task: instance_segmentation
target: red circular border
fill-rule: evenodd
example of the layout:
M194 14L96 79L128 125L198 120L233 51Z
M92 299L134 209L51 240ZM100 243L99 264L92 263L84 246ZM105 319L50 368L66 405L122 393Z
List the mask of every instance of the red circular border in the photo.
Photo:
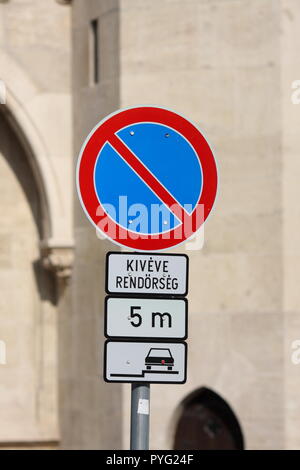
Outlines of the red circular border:
M181 116L171 111L162 108L152 107L138 107L125 110L121 110L98 125L82 148L77 170L77 185L79 194L83 207L91 220L97 227L103 217L107 217L107 214L96 216L100 202L97 197L94 186L94 168L100 150L110 136L126 126L145 121L162 124L170 127L182 134L190 143L194 149L199 159L203 174L202 189L201 196L191 216L192 222L190 229L179 238L181 230L181 226L171 230L167 239L165 233L158 235L141 235L130 238L130 232L117 224L111 219L110 226L117 235L115 238L104 232L109 239L123 246L142 251L152 251L166 249L177 245L189 239L200 227L209 215L215 200L217 189L217 171L214 156L207 142L199 130L191 123ZM196 218L198 205L203 205L204 214L200 223Z

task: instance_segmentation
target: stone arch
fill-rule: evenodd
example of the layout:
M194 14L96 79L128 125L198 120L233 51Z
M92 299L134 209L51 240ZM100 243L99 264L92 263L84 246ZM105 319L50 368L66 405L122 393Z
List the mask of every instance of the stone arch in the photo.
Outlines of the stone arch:
M6 86L6 104L1 106L1 112L5 114L7 119L18 137L25 151L31 168L33 172L40 195L43 208L43 240L55 238L55 220L60 218L57 214L59 211L59 203L57 196L59 190L55 176L45 144L42 137L25 108L17 98L8 86Z
M34 151L30 142L24 132L23 128L14 116L14 112L9 105L0 106L0 115L4 117L6 121L15 134L23 149L34 180L34 183L38 189L40 208L40 214L41 220L36 220L40 241L47 239L50 236L52 228L51 219L51 214L48 193L40 163ZM11 105L12 100L10 97L9 101ZM14 172L18 170L13 167ZM42 155L39 151L37 155ZM22 181L20 178L20 182L22 185ZM34 215L36 219L37 214ZM12 166L13 162L11 162Z
M0 420L3 426L0 432L0 443L5 440L16 445L26 440L35 442L56 441L58 434L57 394L56 325L56 315L57 311L55 289L53 280L45 270L41 268L39 260L39 243L43 230L41 222L41 202L38 188L23 145L5 113L0 112L0 206L1 217L0 240L0 307L1 340L6 346L6 364L1 370Z
M228 403L217 393L212 390L205 387L201 387L188 395L180 404L176 412L174 431L173 436L174 436L173 447L176 450L182 449L187 450L191 449L208 450L244 450L244 440L240 424L234 412Z
M31 116L31 108L36 110L37 102L42 106L47 106L47 101L43 102L42 95L26 73L5 51L1 50L0 61L1 78L6 88L6 102L0 106L0 112L4 114L22 145L33 174L39 193L41 204L41 220L40 245L44 266L52 270L60 277L70 277L73 260L73 254L74 246L71 209L69 202L70 194L64 195L65 188L61 187L57 173L59 169L55 167L55 159L49 152L49 146L45 136L45 131L40 130L40 123Z

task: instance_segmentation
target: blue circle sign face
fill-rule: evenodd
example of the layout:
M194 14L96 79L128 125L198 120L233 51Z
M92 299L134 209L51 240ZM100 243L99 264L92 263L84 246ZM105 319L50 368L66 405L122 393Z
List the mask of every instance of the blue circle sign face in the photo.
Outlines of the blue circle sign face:
M95 167L95 188L99 200L106 201L107 211L111 218L123 228L143 234L155 234L168 232L181 224L181 220L170 210L168 206L136 172L123 159L115 148L108 141L100 151ZM200 197L202 186L202 170L194 149L180 133L167 126L156 123L143 122L128 126L117 132L117 136L160 182L170 193L179 206L183 207L190 215L193 211Z
M195 126L180 115L162 108L142 107L118 111L101 122L92 132L81 150L77 170L77 183L80 200L89 219L100 231L113 241L121 245L143 251L165 249L179 244L191 237L200 227L210 212L214 202L217 186L217 175L215 161L210 148L203 136Z

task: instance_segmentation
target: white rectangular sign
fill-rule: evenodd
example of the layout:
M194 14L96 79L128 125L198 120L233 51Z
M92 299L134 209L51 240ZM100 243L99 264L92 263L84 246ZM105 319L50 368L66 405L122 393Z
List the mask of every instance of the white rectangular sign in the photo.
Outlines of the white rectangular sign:
M130 341L107 341L105 345L104 364L104 380L108 382L130 382L167 383L185 383L186 379L187 347L186 343L152 342Z
M110 294L116 293L120 294L125 293L140 294L173 295L186 296L188 289L188 257L183 254L171 254L127 253L111 252L107 254L106 271L106 291Z
M187 299L176 299L129 297L124 298L120 297L106 297L105 304L105 336L119 338L123 337L132 338L150 338L183 339L187 338Z

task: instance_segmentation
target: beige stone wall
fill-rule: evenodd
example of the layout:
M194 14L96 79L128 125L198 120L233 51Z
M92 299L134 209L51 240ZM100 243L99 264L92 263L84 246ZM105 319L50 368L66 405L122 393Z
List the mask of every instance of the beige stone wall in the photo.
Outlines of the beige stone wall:
M55 1L23 0L15 0L0 4L0 73L7 90L7 101L6 106L13 114L18 124L28 140L34 153L34 163L41 191L45 191L45 197L50 220L44 234L46 245L72 245L72 206L73 196L72 192L71 139L71 124L70 67L71 63L70 52L71 27L70 22L70 7L59 5Z
M281 86L282 108L282 144L283 162L282 175L283 181L282 185L283 205L283 270L284 274L283 295L285 338L284 358L285 364L285 440L287 449L300 449L300 443L299 427L300 421L299 391L300 383L300 375L299 364L294 364L291 359L293 351L292 346L293 341L300 339L300 327L299 264L300 256L299 219L299 198L300 194L299 181L299 163L300 141L299 137L300 109L299 104L294 104L292 98L296 91L292 86L295 80L300 80L300 68L298 58L300 43L299 29L300 25L300 7L299 2L292 0L285 0L281 2L282 11L281 22L282 39L281 44L282 63Z
M6 365L0 365L0 418L1 424L0 443L20 443L49 441L58 440L56 345L56 315L54 306L55 296L53 281L41 267L39 261L39 243L40 209L38 192L33 180L33 175L29 168L26 155L4 117L0 113L0 183L1 193L0 200L1 208L0 251L0 336L6 347Z
M90 0L73 0L72 5L62 5L54 0L13 0L0 4L0 78L7 86L7 103L0 118L0 176L2 225L0 231L0 339L7 342L7 366L0 366L0 446L26 445L55 447L61 437L61 448L129 448L130 385L104 384L102 378L104 272L104 255L113 245L98 238L79 205L72 180L78 153L83 140L100 119L118 108L141 104L155 104L171 108L198 124L215 150L220 176L220 189L215 209L205 227L205 244L201 251L190 250L190 293L188 382L183 386L155 385L151 387L151 448L172 448L178 407L186 395L202 386L209 387L226 399L239 419L248 449L299 449L299 368L291 362L291 342L300 338L298 271L298 127L300 107L291 103L292 81L300 79L298 66L300 8L297 0ZM55 296L53 280L36 262L40 257L39 244L42 239L47 247L72 247L74 229L76 246L73 276L68 285L61 281L58 286L59 296ZM90 21L99 20L99 84L91 84Z
M76 256L70 294L65 299L65 308L60 317L60 372L62 448L103 449L121 448L122 399L120 386L105 384L102 378L103 350L104 338L103 332L104 322L103 316L104 304L104 254L112 245L98 239L92 225L87 221L76 195L75 204L75 226ZM73 51L74 170L81 145L90 131L100 119L119 107L119 28L118 1L112 0L97 1L75 0L72 6L73 33L72 37ZM99 23L100 69L99 84L91 85L89 74L90 38L90 21L98 18Z
M168 107L187 116L200 126L215 150L220 176L220 189L214 212L205 227L205 244L202 251L190 251L190 293L188 382L183 386L152 385L151 424L151 448L171 448L174 429L174 410L188 393L201 386L210 387L228 401L239 419L248 449L276 449L284 447L284 367L283 348L284 336L282 238L282 179L280 74L281 70L280 35L281 2L272 0L217 1L167 0L156 2L152 0L121 0L121 62L120 103L122 107L138 104L156 104ZM124 446L128 448L129 410L129 386L124 386Z
M7 343L7 365L0 368L0 418L1 422L0 447L54 447L59 439L57 380L57 300L54 278L41 267L40 243L50 247L72 246L72 175L71 164L70 51L70 8L59 5L54 1L26 0L0 2L0 77L6 88L6 103L0 105L0 147L1 214L0 299L0 338Z

